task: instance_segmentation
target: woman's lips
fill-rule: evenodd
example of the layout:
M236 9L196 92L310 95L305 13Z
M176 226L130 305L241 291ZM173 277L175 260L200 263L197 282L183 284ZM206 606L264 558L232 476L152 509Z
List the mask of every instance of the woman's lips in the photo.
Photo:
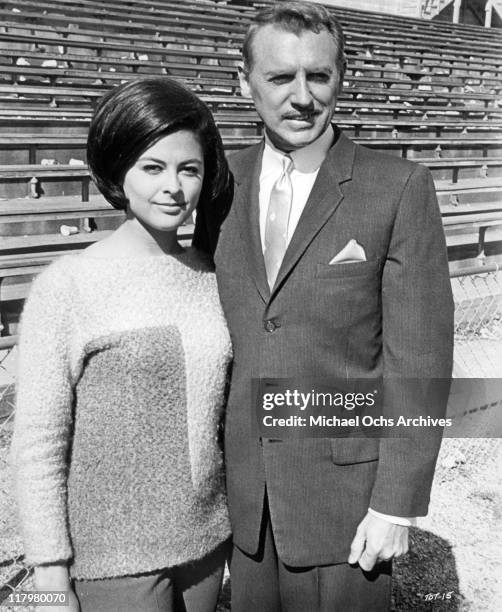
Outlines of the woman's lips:
M157 202L152 203L160 207L167 208L184 208L188 206L188 202L180 202L182 203L172 202L165 203Z

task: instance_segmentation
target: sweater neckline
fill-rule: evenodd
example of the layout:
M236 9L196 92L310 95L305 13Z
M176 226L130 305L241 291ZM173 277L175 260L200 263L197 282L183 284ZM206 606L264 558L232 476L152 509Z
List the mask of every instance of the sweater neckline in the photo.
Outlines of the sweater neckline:
M136 262L153 261L165 262L187 258L196 250L191 247L187 248L183 248L183 250L176 253L168 253L137 255L109 256L102 255L86 254L84 250L73 256L77 258L81 261L101 261L109 263L118 262L125 262L132 263Z

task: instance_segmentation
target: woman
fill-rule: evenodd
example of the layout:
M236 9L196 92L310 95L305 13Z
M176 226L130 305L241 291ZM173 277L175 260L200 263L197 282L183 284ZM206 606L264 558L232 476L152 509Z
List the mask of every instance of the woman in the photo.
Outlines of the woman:
M190 216L198 203L208 205L226 188L228 173L220 137L207 107L182 85L164 77L130 82L109 92L101 101L92 120L88 140L88 162L98 188L114 207L126 210L126 221L113 234L81 252L61 257L35 280L22 317L18 390L14 443L18 496L27 561L34 564L37 589L66 590L73 586L70 609L84 612L174 610L209 612L215 609L230 532L224 490L224 478L218 436L227 367L231 357L231 347L210 265L198 251L181 248L176 231Z

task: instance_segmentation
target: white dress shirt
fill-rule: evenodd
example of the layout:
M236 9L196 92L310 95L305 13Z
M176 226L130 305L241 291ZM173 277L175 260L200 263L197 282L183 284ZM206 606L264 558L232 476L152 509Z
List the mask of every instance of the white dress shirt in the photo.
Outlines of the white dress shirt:
M293 159L294 167L290 174L293 191L292 204L288 223L287 240L288 245L297 226L314 184L320 167L326 157L335 136L331 125L316 141L301 149L293 151L288 155ZM265 144L259 181L259 219L261 243L264 251L266 217L271 193L273 186L283 171L283 164L282 159L286 153L276 148L265 133ZM416 517L396 517L375 511L370 508L368 513L398 525L411 526L416 524Z
M296 228L318 174L319 169L326 156L334 137L332 126L321 135L321 137L306 147L290 153L294 166L290 174L293 192L292 205L288 225L287 240L288 244ZM260 176L259 201L259 209L260 233L263 251L264 245L266 217L271 193L274 184L282 173L284 153L276 148L265 135L265 145Z

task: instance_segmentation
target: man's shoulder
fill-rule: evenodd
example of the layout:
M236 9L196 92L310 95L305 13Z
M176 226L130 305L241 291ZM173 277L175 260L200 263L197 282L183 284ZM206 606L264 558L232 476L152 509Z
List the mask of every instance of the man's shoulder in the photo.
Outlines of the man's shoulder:
M227 158L230 169L233 173L242 168L249 171L249 165L254 163L264 143L261 142L230 153Z
M363 145L355 144L357 153L358 162L379 168L386 173L396 173L399 175L410 175L423 168L427 172L426 167L414 161L394 155L375 150Z
M355 160L353 177L360 181L366 182L376 191L380 189L388 193L393 192L400 193L410 181L420 186L431 185L430 170L424 165L418 162L375 150L355 143Z

